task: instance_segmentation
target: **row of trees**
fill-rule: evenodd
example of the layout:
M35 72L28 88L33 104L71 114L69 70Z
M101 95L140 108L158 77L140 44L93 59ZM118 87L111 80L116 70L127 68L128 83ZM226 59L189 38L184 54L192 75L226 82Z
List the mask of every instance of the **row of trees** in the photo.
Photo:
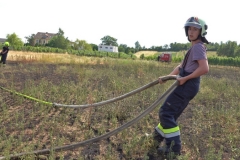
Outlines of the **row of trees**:
M225 43L221 43L218 48L217 51L217 55L221 56L234 57L240 57L240 45L237 45L237 42L233 41L229 41Z
M118 46L118 50L119 52L123 52L127 54L130 54L135 53L139 51L160 51L158 52L165 51L176 51L187 50L192 45L189 43L181 43L173 42L175 43L170 43L170 45L165 44L164 46L153 46L147 49L144 45L143 48L137 40L135 43L135 47L130 47L125 44L122 44L118 45L117 40L117 39L108 35L101 38L102 44L109 45ZM98 45L94 44L90 44L83 40L76 39L75 42L71 42L68 38L69 37L65 37L64 32L60 27L59 30L56 36L52 37L52 38L47 45L46 43L43 47L50 47L63 49L84 50L93 51L97 51L98 49ZM229 41L225 43L219 43L221 44L215 43L211 43L207 45L208 52L209 51L217 51L217 55L221 56L234 57L240 57L240 45L236 44L238 43L234 41ZM30 36L26 36L27 43L24 44L22 40L14 33L12 34L8 34L6 38L9 43L13 46L34 46L34 38L35 34L31 34ZM39 46L39 43L35 45Z

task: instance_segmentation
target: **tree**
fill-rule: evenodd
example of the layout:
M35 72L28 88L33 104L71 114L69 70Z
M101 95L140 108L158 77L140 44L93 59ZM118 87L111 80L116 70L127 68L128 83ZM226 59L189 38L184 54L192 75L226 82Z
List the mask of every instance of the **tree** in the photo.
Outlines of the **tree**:
M66 49L69 47L70 41L68 40L69 39L64 37L64 33L62 29L60 27L59 30L56 36L52 37L52 38L47 45L48 46L57 48Z
M234 54L236 57L240 57L240 45L239 45L235 48L234 53Z
M64 32L60 27L59 30L57 34L59 36L64 36Z
M22 40L14 33L12 34L7 34L7 40L10 44L12 46L23 46L24 44Z
M175 43L170 43L170 45L169 46L171 51L176 51L187 50L187 48L190 48L190 43L185 44L181 43L179 43L173 42Z
M118 48L119 53L120 52L124 52L125 54L128 47L126 44L120 44Z
M27 40L26 46L27 45L34 46L34 38L35 34L33 34L27 37L24 38Z
M117 41L117 39L107 35L108 36L103 36L105 37L101 38L102 44L107 45L118 46Z
M94 44L90 44L92 48L93 51L98 51L98 45Z
M237 48L237 42L233 41L229 41L226 43L221 43L219 47L218 46L217 55L220 56L235 57L236 57L236 54L234 53L239 52L234 50Z
M210 43L205 46L207 46L207 50L210 51L217 51L217 50L219 46L219 44L217 43Z
M162 47L166 50L168 49L168 44L166 44Z
M159 52L163 50L162 47L163 46L157 46L156 45L155 50Z
M79 50L88 50L92 51L92 46L89 44L84 40L79 40L77 39L74 44L74 49Z
M137 42L139 41L135 42L135 51L138 52L141 48L141 46L139 42Z

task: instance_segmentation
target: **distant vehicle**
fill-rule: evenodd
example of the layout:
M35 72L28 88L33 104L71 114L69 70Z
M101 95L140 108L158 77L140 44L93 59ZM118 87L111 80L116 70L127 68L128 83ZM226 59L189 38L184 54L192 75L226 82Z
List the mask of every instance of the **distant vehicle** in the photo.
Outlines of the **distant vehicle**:
M165 62L171 62L172 58L172 57L171 53L162 53L162 54L158 56L158 61Z

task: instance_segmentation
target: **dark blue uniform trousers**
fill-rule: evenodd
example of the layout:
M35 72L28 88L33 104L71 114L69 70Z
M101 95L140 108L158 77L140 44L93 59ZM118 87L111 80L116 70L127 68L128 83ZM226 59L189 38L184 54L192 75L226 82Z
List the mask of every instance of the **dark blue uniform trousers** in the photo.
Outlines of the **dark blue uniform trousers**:
M155 128L158 132L160 134L165 138L166 142L167 151L171 151L173 152L180 153L181 148L180 131L179 127L176 121L181 114L187 106L188 105L190 100L194 98L197 93L198 93L200 84L200 77L192 79L191 79L186 82L182 85L179 85L167 98L161 107L159 111L159 117L160 121L159 125ZM190 74L192 74L182 71L180 73L181 78L182 77L186 76Z
M0 63L6 64L7 54L9 53L4 53L6 54L1 54L1 59Z

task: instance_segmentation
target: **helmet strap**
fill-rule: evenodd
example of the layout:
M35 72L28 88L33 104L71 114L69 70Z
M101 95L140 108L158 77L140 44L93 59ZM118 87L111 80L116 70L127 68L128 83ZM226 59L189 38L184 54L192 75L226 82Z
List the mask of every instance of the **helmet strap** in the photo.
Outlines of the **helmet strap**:
M200 34L195 40L192 41L196 41L200 39L201 38Z

